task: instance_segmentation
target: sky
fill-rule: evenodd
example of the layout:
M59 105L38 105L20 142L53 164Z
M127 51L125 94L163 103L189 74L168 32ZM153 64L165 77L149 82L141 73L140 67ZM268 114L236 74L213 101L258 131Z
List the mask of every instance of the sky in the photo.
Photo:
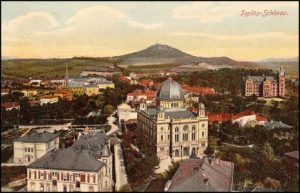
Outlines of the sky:
M253 61L265 58L284 58L297 57L299 50L299 12L298 8L299 2L214 2L194 2L190 1L180 2L137 2L133 1L127 2L85 2L81 1L71 2L35 2L1 1L1 48L2 57L17 58L67 58L77 56L99 57L120 55L141 50L157 43L169 45L192 55L206 57L213 57L226 56L239 61ZM283 13L285 15L270 15L271 11ZM254 11L263 13L257 16L248 14Z

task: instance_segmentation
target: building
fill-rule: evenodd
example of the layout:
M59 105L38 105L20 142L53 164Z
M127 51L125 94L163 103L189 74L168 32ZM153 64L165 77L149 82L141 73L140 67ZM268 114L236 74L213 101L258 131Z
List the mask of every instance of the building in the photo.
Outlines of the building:
M233 191L233 183L234 167L234 163L213 158L205 156L202 158L191 158L182 162L172 179L168 181L165 187L165 191L170 192L229 192Z
M270 130L279 128L286 129L290 129L293 127L291 126L290 126L280 121L276 121L270 120L272 121L266 122L263 124L265 128L269 129Z
M231 122L233 115L231 114L221 113L217 114L213 113L207 113L209 124L220 124L222 123Z
M51 103L55 103L59 101L59 97L55 95L44 95L46 96L41 96L40 99L40 105L42 105L50 103L53 104Z
M126 102L131 103L139 103L144 99L147 104L153 104L151 103L155 102L156 95L156 91L148 91L134 90L136 91L127 94L127 97Z
M41 133L37 133L35 132L31 134L23 136L15 140L14 140L13 144L14 152L14 163L21 163L28 164L33 162L47 153L51 151L57 150L59 147L59 139L58 135L47 132Z
M125 121L132 120L137 120L137 113L135 108L131 108L131 106L126 103L121 103L121 104L117 106L117 110L118 120L119 125L121 125L122 121L127 122Z
M192 87L187 85L183 85L182 87L185 92L192 96L193 95L214 95L215 93L215 92L214 88L206 87Z
M73 79L68 79L68 89L74 94L81 95L85 94L89 96L96 95L100 94L100 89L103 89L110 88L114 89L115 87L114 83L111 81L107 81L106 79L100 78L71 78Z
M104 69L90 70L85 70L80 73L81 78L82 77L91 76L98 76L107 77L111 77L116 74L120 74L121 72L115 70L117 69L107 68L102 68Z
M231 120L233 124L236 123L237 123L242 127L247 126L251 126L253 127L257 125L264 125L267 121L267 119L266 118L251 111L244 111L232 116Z
M208 119L205 115L205 106L200 103L199 105L198 114L192 113L184 107L184 93L180 85L175 81L170 78L161 84L157 91L156 99L157 101L157 106L153 108L147 108L146 104L141 104L138 110L137 121L137 126L140 138L142 140L149 144L157 154L157 156L161 159L167 158L168 156L186 158L192 155L202 155L208 144Z
M26 89L28 90L21 90L21 92L25 95L23 96L29 97L27 96L31 97L29 96L35 96L39 93L38 92L37 90L30 89Z
M283 67L284 66L281 66L277 79L273 79L275 78L271 76L248 76L245 81L245 96L251 96L253 95L265 97L277 97L277 96L281 97L285 97L285 78L286 80L285 73Z
M90 134L81 136L71 147L57 150L57 151L49 153L31 164L27 168L27 191L65 192L71 192L75 191L86 192L112 191L113 180L112 179L112 154L110 150L110 141L104 133L98 133L96 134Z
M1 108L7 111L14 110L12 109L20 110L20 106L19 103L15 102L6 102L1 104Z

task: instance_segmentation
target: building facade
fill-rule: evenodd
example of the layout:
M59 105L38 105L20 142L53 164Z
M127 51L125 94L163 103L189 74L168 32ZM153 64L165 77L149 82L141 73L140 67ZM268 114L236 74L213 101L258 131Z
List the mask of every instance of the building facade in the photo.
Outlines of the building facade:
M251 96L253 95L265 97L277 97L277 96L281 97L285 97L285 75L284 70L282 65L278 74L277 80L273 79L275 78L271 76L248 76L245 81L245 96Z
M158 89L156 97L157 105L155 108L147 108L146 104L141 104L138 110L137 121L137 127L139 132L140 140L144 140L151 145L159 158L164 159L168 157L176 157L187 158L192 155L201 156L208 145L208 119L205 115L205 107L203 104L199 104L198 114L191 112L184 107L184 93L179 84L170 78L163 82Z
M71 192L75 191L80 192L90 192L113 191L112 187L114 183L112 179L112 154L110 150L110 143L107 137L104 133L98 133L94 134L89 134L81 136L71 147L55 151L47 154L43 157L34 162L27 167L27 191L65 192Z
M58 135L57 135L47 132L43 133L32 133L34 134L24 136L17 139L13 141L14 153L14 163L20 163L29 164L48 153L48 152L57 150L59 147L59 139Z

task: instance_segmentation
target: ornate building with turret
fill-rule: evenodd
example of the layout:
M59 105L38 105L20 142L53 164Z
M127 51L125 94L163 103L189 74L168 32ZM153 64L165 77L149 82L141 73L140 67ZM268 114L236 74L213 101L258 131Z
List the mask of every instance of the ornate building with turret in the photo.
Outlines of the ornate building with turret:
M285 73L283 67L284 66L281 66L276 79L275 80L273 76L248 76L245 80L245 96L250 96L254 95L264 97L275 97L279 96L280 97L285 97Z
M179 83L178 83L170 78L163 82L158 89L156 95L156 107L148 108L145 103L140 104L140 106L137 112L137 125L140 140L143 140L149 144L160 159L164 159L169 156L172 158L187 158L193 155L196 156L201 156L208 145L208 119L205 113L205 105L200 102L197 114L191 112L185 108L184 99L184 93Z

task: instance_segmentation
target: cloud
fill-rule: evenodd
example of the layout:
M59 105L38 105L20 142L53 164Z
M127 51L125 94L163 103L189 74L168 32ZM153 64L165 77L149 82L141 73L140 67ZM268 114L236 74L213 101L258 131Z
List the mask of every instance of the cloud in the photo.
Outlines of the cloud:
M239 15L243 9L251 11L252 10L259 10L280 8L280 9L288 7L298 7L298 3L294 2L195 2L190 5L179 6L173 9L173 13L172 17L180 19L197 19L203 22L218 22L230 17L239 16Z
M70 24L78 23L82 24L87 23L94 23L94 24L98 23L102 23L104 22L108 24L112 22L112 20L120 20L125 18L126 16L123 12L119 11L108 6L94 6L92 7L84 8L79 10L76 14L68 19L66 23L67 25Z
M148 24L143 23L131 20L129 20L127 21L130 26L140 28L147 30L152 30L157 29L162 27L163 23L161 21L160 23Z
M46 12L30 12L28 13L20 16L7 23L2 24L2 31L4 35L4 37L8 36L12 36L20 38L21 37L33 36L37 32L39 32L51 30L56 28L59 24L59 22L50 14Z

